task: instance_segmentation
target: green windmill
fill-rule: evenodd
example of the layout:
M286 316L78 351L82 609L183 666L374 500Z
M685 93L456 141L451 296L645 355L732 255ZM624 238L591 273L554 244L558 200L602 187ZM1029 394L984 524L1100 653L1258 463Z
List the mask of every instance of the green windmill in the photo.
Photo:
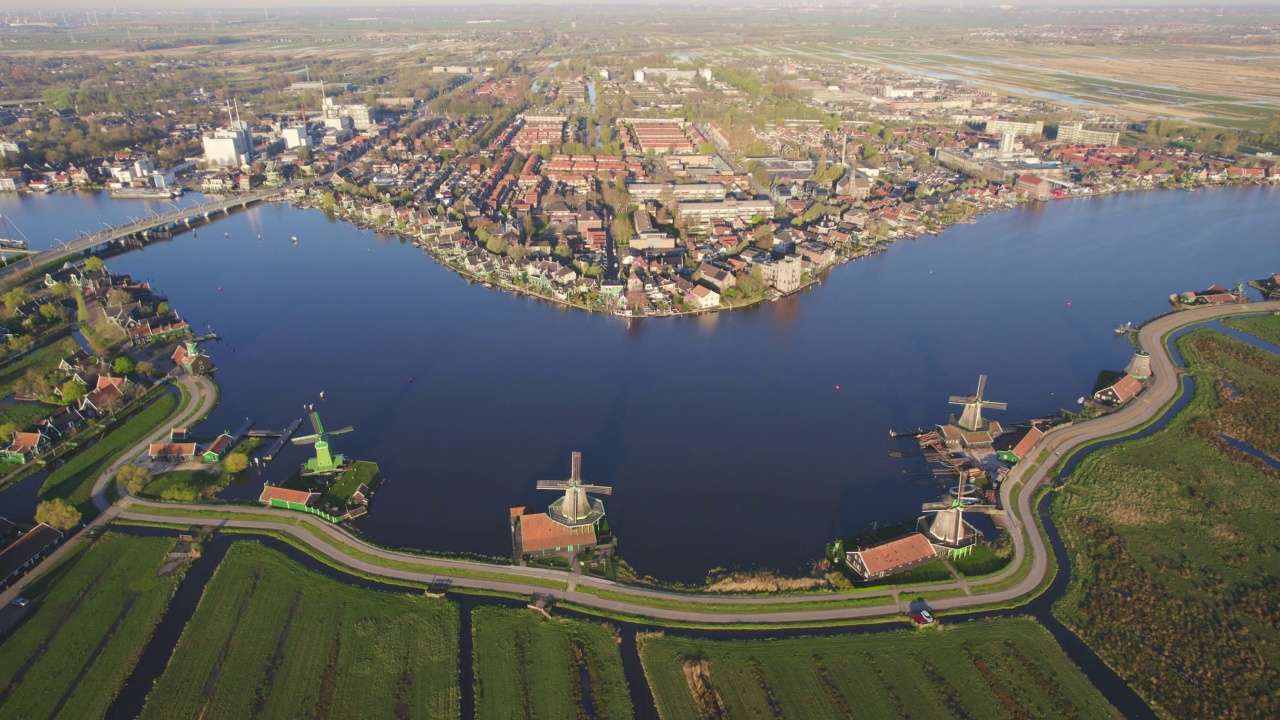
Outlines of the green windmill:
M314 444L316 456L307 460L302 471L303 476L310 476L330 474L343 470L346 458L342 455L333 455L330 451L329 436L352 432L354 428L349 426L336 430L326 432L317 411L310 411L310 418L315 433L311 435L293 438L292 443L297 445Z

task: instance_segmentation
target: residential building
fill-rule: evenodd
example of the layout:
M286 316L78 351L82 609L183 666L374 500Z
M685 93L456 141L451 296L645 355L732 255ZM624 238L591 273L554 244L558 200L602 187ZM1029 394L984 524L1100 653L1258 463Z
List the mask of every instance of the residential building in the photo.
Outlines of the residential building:
M774 280L774 287L781 293L785 295L796 291L800 289L802 278L802 262L794 256L788 256L777 264L776 276Z
M1047 180L1038 176L1029 174L1024 174L1017 179L1016 188L1020 191L1026 193L1029 199L1036 200L1047 200L1051 195L1051 185Z
M993 134L1011 133L1017 136L1032 137L1039 137L1043 132L1043 120L1032 122L1020 122L1008 120L988 120L985 125L985 132Z
M1058 130L1057 139L1059 143L1101 145L1107 147L1117 147L1119 143L1120 133L1115 131L1105 131L1085 129L1082 122L1060 124Z
M1112 405L1123 405L1139 393L1143 387L1141 381L1131 375L1127 374L1111 385L1100 390L1094 395L1095 400Z
M728 221L738 220L746 222L757 216L772 218L774 211L774 204L768 200L727 200L718 202L685 202L680 204L678 210L680 217L696 228L707 228L713 219Z
M33 567L55 546L64 538L63 533L42 522L23 535L16 541L0 552L0 589L8 588L28 570Z
M926 536L920 533L915 533L866 548L845 552L845 560L851 570L865 581L880 579L930 562L935 558L936 552L933 545Z

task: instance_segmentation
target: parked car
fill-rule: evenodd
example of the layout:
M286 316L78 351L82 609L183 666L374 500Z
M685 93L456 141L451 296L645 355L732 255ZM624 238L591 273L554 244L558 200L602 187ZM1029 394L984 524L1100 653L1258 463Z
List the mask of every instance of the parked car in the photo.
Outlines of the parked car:
M24 607L28 606L30 602L27 598L20 597L11 601L10 605L17 607Z
M922 610L911 614L912 620L918 625L923 626L932 625L936 620L928 610Z

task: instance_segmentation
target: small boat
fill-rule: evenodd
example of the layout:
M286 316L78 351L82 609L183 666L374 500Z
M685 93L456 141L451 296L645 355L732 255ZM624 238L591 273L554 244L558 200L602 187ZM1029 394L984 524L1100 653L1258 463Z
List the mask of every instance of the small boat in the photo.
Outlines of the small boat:
M298 240L296 235L292 236L291 235L291 240L292 244L297 244Z
M1076 401L1078 405L1083 405L1085 402L1085 397L1081 396Z
M224 239L229 238L229 234L228 232L224 232Z
M260 243L262 239L262 238L260 234L257 235L257 239Z
M1117 327L1114 331L1116 335L1122 335L1130 333L1134 331L1134 327L1131 321Z

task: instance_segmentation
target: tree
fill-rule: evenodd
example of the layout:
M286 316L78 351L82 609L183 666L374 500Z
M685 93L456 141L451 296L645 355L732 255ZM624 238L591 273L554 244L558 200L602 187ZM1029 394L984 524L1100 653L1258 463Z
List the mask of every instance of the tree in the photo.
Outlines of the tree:
M170 314L170 307L167 302L162 301L156 306L155 310L156 314L162 316Z
M70 293L70 289L66 283L59 281L54 284L51 288L51 294L55 297L67 297Z
M23 287L19 287L10 291L4 295L3 300L6 307L11 311L13 311L31 301L32 297L30 293Z
M19 429L15 423L11 422L6 422L0 425L0 440L7 443L12 441L13 436Z
M63 315L63 309L61 305L54 303L46 303L40 307L40 315L47 321L52 323L62 319Z
M242 453L234 453L227 456L223 461L224 467L228 473L234 474L245 470L248 466L248 457Z
M528 248L525 245L515 244L509 247L506 252L509 258L514 261L518 261L524 259L528 256L529 252Z
M135 363L128 357L123 355L114 359L112 367L115 375L127 375L131 373L135 370Z
M126 291L121 289L113 289L108 293L107 300L109 306L122 306L132 301L132 295Z
M561 240L555 247L553 253L557 258L567 259L572 257L572 249L569 242L566 240Z
M772 250L774 242L774 236L772 228L769 223L762 223L757 226L753 232L753 240L756 245L765 250Z
M485 246L488 251L494 254L505 254L509 248L509 244L502 236L492 236L486 241Z
M104 265L101 258L95 256L87 259L85 265L85 270L91 272L102 272L104 269Z
M149 362L144 361L137 363L136 368L135 368L138 373L146 377L150 377L154 375L156 371L155 366Z
M75 527L81 520L81 514L73 505L62 499L56 498L51 500L40 502L37 506L35 513L36 522L45 523L56 529L65 531Z
M115 476L117 483L124 486L129 494L136 495L147 485L151 478L150 473L145 469L137 465L130 464L121 469Z
M62 397L64 402L69 405L79 402L86 394L86 387L76 380L72 379L64 383L62 387Z

